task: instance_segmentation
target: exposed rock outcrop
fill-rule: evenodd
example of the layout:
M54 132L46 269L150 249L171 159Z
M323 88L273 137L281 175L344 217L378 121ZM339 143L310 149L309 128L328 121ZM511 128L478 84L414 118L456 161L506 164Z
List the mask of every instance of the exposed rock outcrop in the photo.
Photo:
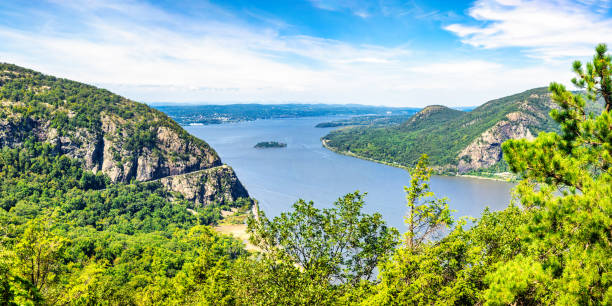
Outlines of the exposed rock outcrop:
M527 115L521 112L513 112L506 115L506 119L498 122L483 133L458 154L459 163L456 170L460 173L464 173L472 170L490 167L498 162L502 159L502 155L501 144L508 139L518 139L525 138L530 140L535 137L527 127L535 122L535 118L531 115Z
M123 121L111 114L103 114L101 122L101 132L89 131L84 128L79 128L67 130L60 134L57 129L51 126L50 120L28 120L26 126L18 127L6 120L0 120L0 145L12 147L19 146L29 136L35 136L36 140L56 144L56 149L70 157L82 160L85 168L94 172L101 171L109 176L113 182L125 182L134 179L138 181L147 181L167 176L191 172L221 165L221 161L217 155L210 147L198 145L193 141L179 137L178 132L164 126L148 128L152 136L151 145L138 147L130 146L130 129L121 127L131 123Z
M236 176L233 170L228 165L224 165L204 170L197 171L184 174L165 177L157 180L163 185L170 190L182 194L187 200L195 202L198 205L207 205L215 202L220 203L232 202L240 198L246 198L249 196L246 190Z

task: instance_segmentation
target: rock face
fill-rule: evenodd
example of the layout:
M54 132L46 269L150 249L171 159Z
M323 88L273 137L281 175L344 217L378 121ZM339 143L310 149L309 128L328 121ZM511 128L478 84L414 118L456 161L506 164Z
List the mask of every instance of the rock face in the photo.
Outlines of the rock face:
M102 119L102 129L104 137L93 138L88 147L95 148L91 150L86 150L85 155L86 165L94 171L101 170L108 175L114 181L127 181L134 179L141 181L153 180L172 175L176 175L222 165L218 155L210 147L199 145L192 140L181 138L177 132L165 126L151 127L148 131L153 140L151 145L135 148L131 148L126 140L129 139L129 130L121 128L122 123L112 116L104 115Z
M248 197L248 193L236 176L233 170L228 165L223 165L203 170L183 174L165 177L159 180L160 183L170 190L181 193L187 200L195 202L197 206L215 202L220 203Z
M171 175L176 175L222 165L218 156L210 147L200 145L193 140L179 137L178 132L164 126L150 127L148 131L152 138L151 145L138 147L130 146L130 129L124 127L130 122L124 122L111 114L103 114L101 122L101 132L91 132L84 128L64 131L64 136L60 134L56 128L50 126L50 121L42 119L36 120L28 120L28 134L35 137L37 141L52 143L56 145L56 149L70 157L82 160L85 168L94 172L101 171L108 175L113 182L126 182L134 179L138 181L146 181L160 178ZM3 119L0 123L0 144L4 146L13 147L21 145L24 139L21 135L24 131Z
M501 144L508 139L518 139L525 138L530 140L535 138L527 127L531 123L533 123L533 117L524 114L520 112L514 112L506 115L507 119L500 121L483 133L458 154L459 163L456 170L460 173L464 173L472 170L490 167L499 162L502 158Z
M506 114L503 119L498 121L491 127L481 134L457 155L458 162L457 167L457 173L464 173L473 170L483 169L494 165L502 160L502 155L501 144L505 141L511 139L524 139L533 140L535 136L532 130L544 130L542 123L548 119L548 112L557 106L551 101L549 93L538 94L533 93L526 99L517 103L517 110Z
M57 152L82 161L82 167L93 172L102 171L114 182L148 181L166 178L165 185L174 191L185 193L185 197L200 204L233 201L240 197L248 197L248 194L230 167L224 166L217 154L207 143L190 135L166 115L145 105L128 100L101 89L75 82L52 77L19 67L0 63L0 89L7 85L11 88L26 88L31 97L25 100L18 94L0 97L0 146L5 147L18 147L27 141L42 142L52 144Z

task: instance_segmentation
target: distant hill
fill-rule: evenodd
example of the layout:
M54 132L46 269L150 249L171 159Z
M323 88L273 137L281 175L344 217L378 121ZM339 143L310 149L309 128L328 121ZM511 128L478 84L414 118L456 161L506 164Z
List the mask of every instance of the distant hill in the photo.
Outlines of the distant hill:
M180 192L188 199L201 204L232 201L240 197L248 197L247 192L236 177L232 169L222 163L216 152L205 142L189 134L165 114L146 105L126 99L103 89L69 80L57 78L10 64L0 64L0 145L3 149L23 147L33 143L48 143L57 154L79 161L83 169L95 173L99 171L108 176L111 182L150 181L158 180L172 191Z
M422 129L426 128L430 126L436 126L447 122L461 116L464 112L439 105L434 105L430 106L427 106L401 125L402 130L418 129Z
M333 120L334 121L324 122L319 123L314 127L321 128L327 128L345 126L388 126L400 124L404 122L418 112L418 109L416 109L411 112L409 111L405 111L405 114L395 115L359 115L351 117L347 119Z
M399 126L379 128L346 128L333 131L323 138L324 144L329 148L338 152L401 166L411 166L423 152L429 155L432 164L441 172L454 173L503 172L508 169L502 159L501 145L505 140L520 138L534 138L540 131L556 131L558 127L548 114L554 106L547 88L535 88L524 92L490 101L468 112L464 112L437 105L427 107Z

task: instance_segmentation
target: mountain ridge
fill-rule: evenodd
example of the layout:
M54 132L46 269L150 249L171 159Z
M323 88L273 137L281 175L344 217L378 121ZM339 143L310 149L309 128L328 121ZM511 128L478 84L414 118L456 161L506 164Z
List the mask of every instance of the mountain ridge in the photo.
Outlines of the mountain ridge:
M410 168L422 153L429 155L433 165L439 173L458 174L498 173L508 171L501 154L501 143L509 139L525 138L530 139L543 131L557 131L558 126L547 113L555 107L547 88L541 87L524 91L513 95L491 100L468 112L463 112L438 105L428 106L398 127L368 128L347 128L333 131L322 138L326 146L338 152Z
M43 142L53 144L57 153L82 161L83 168L93 172L103 172L113 183L126 183L133 180L141 182L164 179L169 182L176 176L224 166L218 155L206 142L191 135L165 114L146 105L126 99L103 89L70 80L57 78L11 64L0 63L0 146L11 148L23 146L27 142ZM166 184L169 190L185 194L200 193L194 199L200 199L199 204L205 205L214 202L233 202L239 197L248 197L248 193L229 166L222 171L212 172L224 177L215 177L209 173L200 177L199 191L194 191L192 187L184 184ZM218 193L219 197L214 197L215 190L229 189L233 191ZM231 184L226 187L219 184Z

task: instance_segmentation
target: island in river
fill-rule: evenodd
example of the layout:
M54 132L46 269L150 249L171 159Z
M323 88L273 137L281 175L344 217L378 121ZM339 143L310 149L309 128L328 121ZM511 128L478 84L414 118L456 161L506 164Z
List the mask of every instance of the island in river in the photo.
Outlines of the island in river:
M254 148L258 149L273 148L282 148L287 147L287 144L285 143L274 141L266 141L264 142L260 142L255 145Z

